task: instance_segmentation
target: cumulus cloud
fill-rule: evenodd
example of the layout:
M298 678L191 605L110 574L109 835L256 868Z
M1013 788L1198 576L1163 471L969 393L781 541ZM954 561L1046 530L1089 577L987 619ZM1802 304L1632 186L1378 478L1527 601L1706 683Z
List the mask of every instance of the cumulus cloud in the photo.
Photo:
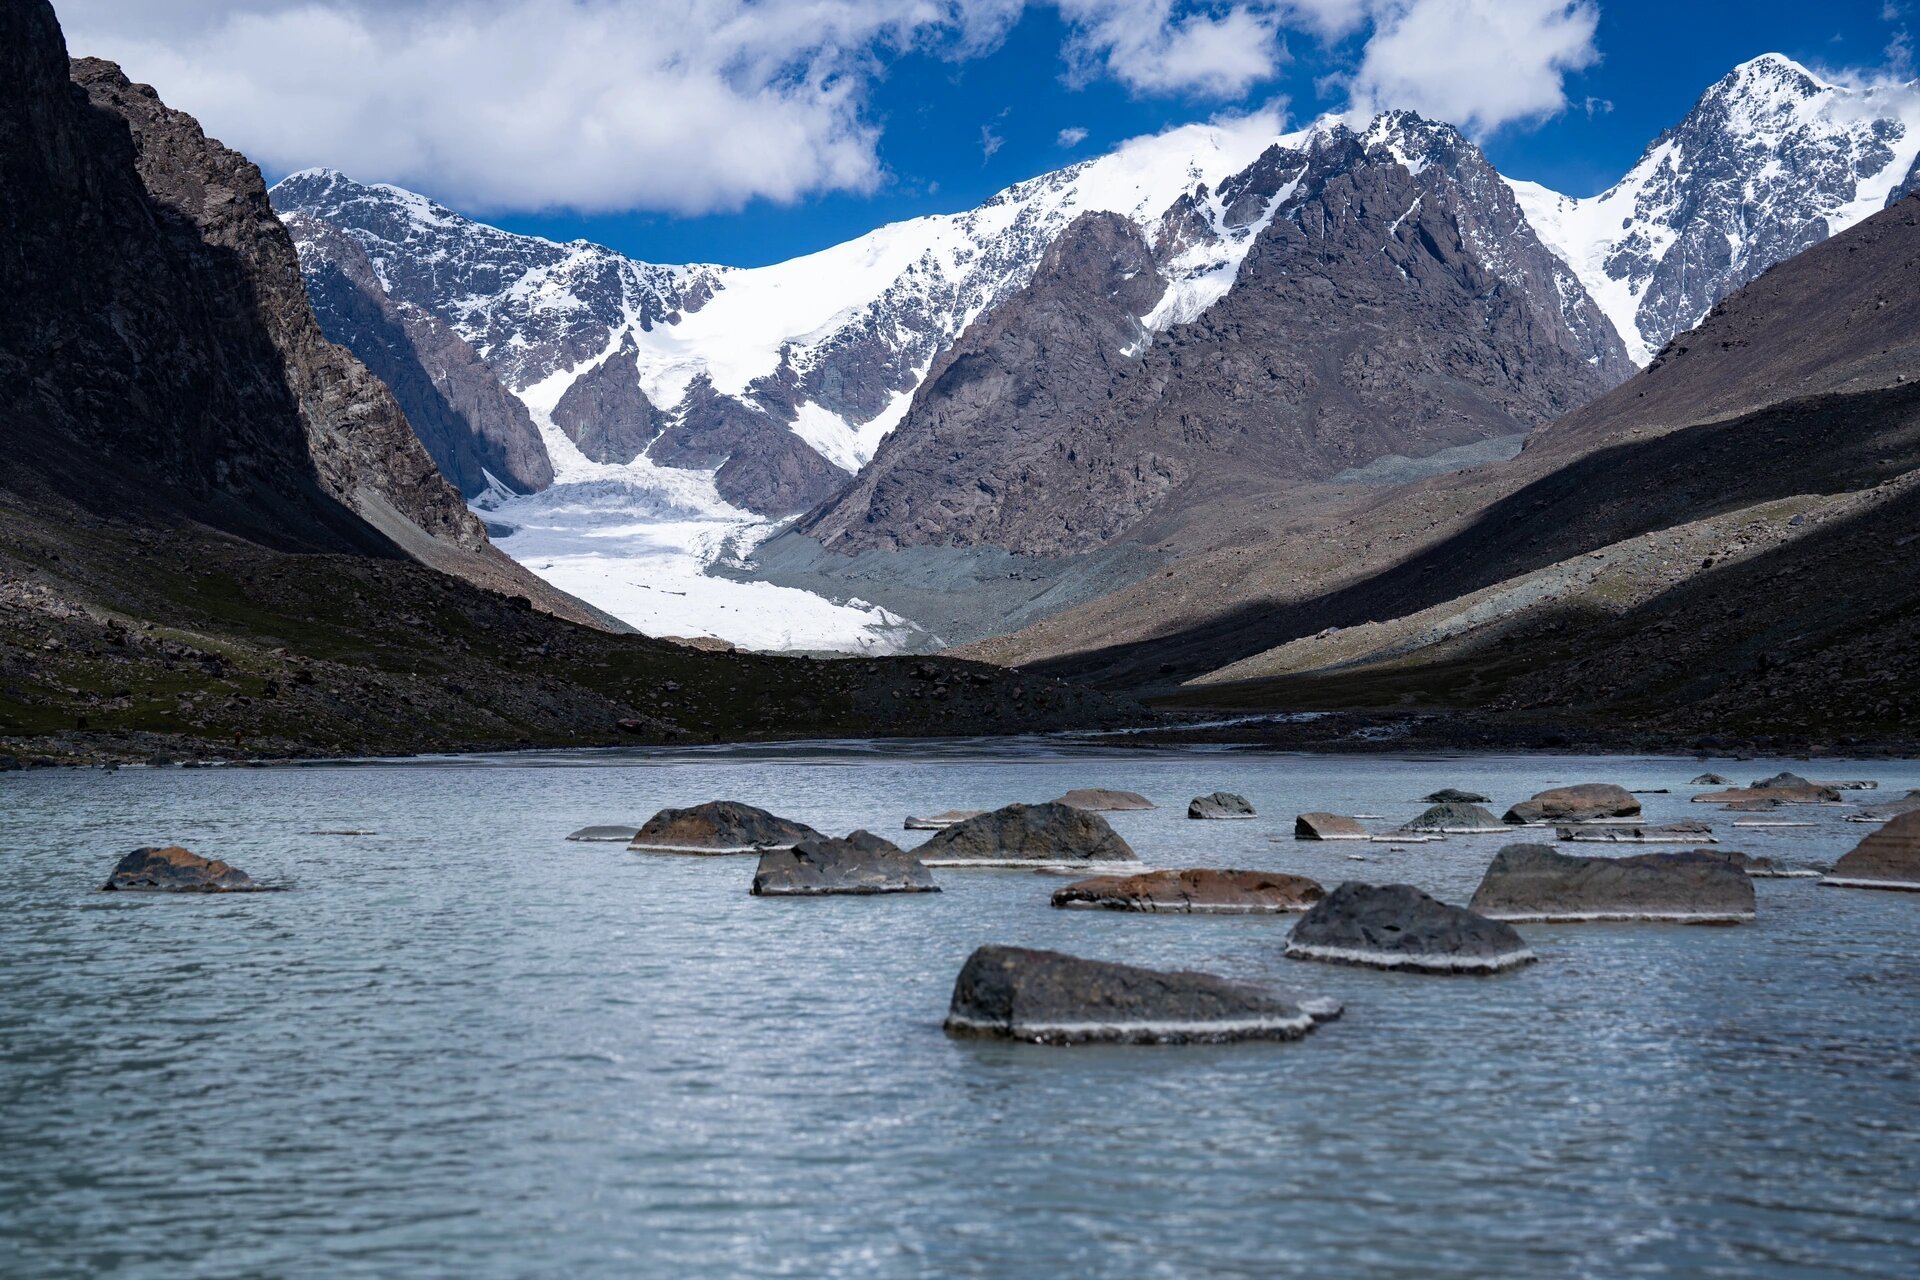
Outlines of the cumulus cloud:
M1106 73L1136 92L1152 94L1189 93L1223 97L1238 96L1255 84L1273 77L1285 59L1277 7L1266 3L1237 4L1218 10L1202 8L1180 13L1173 0L1056 0L1062 14L1076 30L1066 50L1079 80Z
M1074 126L1060 129L1055 140L1059 147L1070 149L1076 147L1088 137L1089 132L1085 127Z

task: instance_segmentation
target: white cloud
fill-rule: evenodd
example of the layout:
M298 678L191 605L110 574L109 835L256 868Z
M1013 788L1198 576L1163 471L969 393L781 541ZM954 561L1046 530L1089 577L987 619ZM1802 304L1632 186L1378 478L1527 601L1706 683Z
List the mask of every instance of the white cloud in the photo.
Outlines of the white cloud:
M1286 58L1276 6L1270 3L1238 4L1216 11L1207 7L1180 13L1172 0L1056 0L1062 14L1076 30L1066 49L1080 81L1104 72L1136 92L1151 94L1185 93L1237 98L1253 85L1273 77Z
M1057 135L1056 142L1059 147L1070 149L1078 146L1088 137L1089 132L1086 128L1078 126L1072 126L1060 130Z
M1505 124L1553 115L1566 108L1565 74L1593 65L1599 56L1594 40L1599 14L1594 0L1379 0L1374 9L1375 28L1349 86L1356 113L1407 107L1481 135Z
M981 136L981 148L984 162L991 159L1004 145L1004 138L993 130L992 125L983 125L980 130Z

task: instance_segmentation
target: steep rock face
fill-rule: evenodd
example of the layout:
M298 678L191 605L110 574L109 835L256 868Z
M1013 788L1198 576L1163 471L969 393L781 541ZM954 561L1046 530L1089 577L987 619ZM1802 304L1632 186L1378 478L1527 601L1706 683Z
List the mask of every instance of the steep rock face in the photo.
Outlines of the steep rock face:
M523 404L505 388L467 342L431 312L411 303L392 299L380 287L370 260L357 242L326 223L296 214L283 219L295 243L317 320L331 340L348 347L387 385L442 474L469 498L487 491L489 475L524 493L551 485L553 473L544 445Z
M640 389L635 348L630 335L616 352L578 377L557 402L551 414L553 423L568 436L588 459L602 463L630 463L656 438L665 422L663 416Z
M219 263L219 276L206 287L220 289L218 322L233 335L263 333L272 346L283 387L290 392L315 470L326 491L380 527L397 515L433 538L470 550L486 546L484 529L439 474L387 389L352 354L328 341L313 314L290 237L271 209L258 168L242 156L206 137L192 117L166 107L148 86L132 85L114 64L95 59L79 59L70 70L94 106L123 120L131 136L138 174L168 234L171 249L184 260Z
M1777 263L1857 223L1911 189L1920 170L1920 83L1860 88L1827 83L1791 59L1768 54L1739 66L1708 90L1681 123L1655 140L1632 171L1607 192L1586 200L1570 199L1526 182L1513 184L1541 236L1576 270L1642 361L1693 326L1721 299Z
M1423 454L1457 444L1524 433L1631 375L1625 348L1567 270L1530 232L1516 202L1477 150L1451 129L1402 114L1381 118L1366 135L1335 126L1313 132L1298 150L1276 147L1250 170L1235 208L1262 207L1263 218L1229 293L1153 340L1144 321L1165 295L1181 237L1163 234L1161 260L1138 230L1117 219L1081 218L1056 242L1028 287L962 336L921 389L907 418L850 490L804 520L800 529L838 551L921 545L990 545L1042 557L1086 552L1113 541L1180 493L1285 486L1389 454Z

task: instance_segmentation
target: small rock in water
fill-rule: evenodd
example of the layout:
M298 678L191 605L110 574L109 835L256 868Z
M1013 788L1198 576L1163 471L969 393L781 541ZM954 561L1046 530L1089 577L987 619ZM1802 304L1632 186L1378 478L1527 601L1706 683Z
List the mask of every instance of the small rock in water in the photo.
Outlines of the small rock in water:
M1367 840L1371 838L1370 833L1356 819L1329 813L1316 812L1297 815L1294 836L1296 840L1322 841L1341 840Z
M1201 914L1257 914L1305 911L1324 896L1323 887L1309 878L1281 873L1209 869L1155 871L1128 876L1095 877L1066 886L1052 894L1052 905L1057 908L1096 908L1125 911Z
M1882 823L1906 813L1920 811L1920 792L1910 792L1907 797L1875 804L1872 808L1849 816L1846 821L1857 822Z
M788 850L770 850L762 854L750 891L755 896L871 895L875 894L940 892L928 870L918 858L889 841L865 831L857 831L844 839L809 839Z
M1402 827L1402 831L1450 834L1467 834L1505 832L1507 827L1489 811L1477 804L1457 801L1436 803Z
M1920 809L1895 816L1841 858L1821 883L1834 886L1893 890L1920 891Z
M770 849L791 848L802 840L822 838L819 831L748 805L727 801L715 801L684 809L663 809L641 827L627 846L634 851L698 854L735 854L758 853Z
M1549 789L1512 807L1503 818L1509 824L1567 821L1584 821L1612 817L1633 817L1641 814L1641 804L1625 789L1613 784L1588 783Z
M1234 793L1218 791L1208 795L1197 797L1189 803L1187 815L1189 819L1226 820L1255 818L1256 814L1254 808L1246 798Z
M1543 844L1517 844L1504 847L1493 859L1471 901L1472 909L1494 919L1525 922L1647 921L1698 924L1744 923L1755 919L1755 896L1749 877L1725 859L1711 852L1675 852L1615 858L1590 858L1565 855Z
M1460 804L1464 805L1485 804L1489 802L1488 796L1473 792L1452 788L1445 788L1423 797L1423 802L1432 805Z
M1519 934L1509 925L1439 901L1408 884L1372 885L1349 881L1339 886L1299 921L1289 937L1284 954L1291 958L1435 974L1491 974L1530 963L1536 958Z
M914 852L927 866L1072 866L1105 862L1123 863L1139 861L1133 850L1100 815L1057 803L1034 805L1015 804L957 823L935 834Z
M1755 790L1789 789L1796 790L1804 790L1818 785L1799 775L1784 771L1770 777L1754 781L1749 784L1749 788Z
M1089 788L1070 790L1052 803L1086 811L1134 811L1155 809L1155 805L1144 797L1136 793L1125 791Z
M261 891L266 887L256 883L244 872L221 860L207 859L178 846L138 848L121 859L102 889L106 891L128 890L139 891L205 893Z
M584 827L569 834L566 839L573 842L619 842L628 843L634 840L639 833L639 829L631 826L602 825Z
M1693 819L1663 825L1624 825L1602 824L1558 828L1557 835L1561 841L1597 843L1670 843L1677 844L1717 842L1708 824Z
M1692 779L1690 785L1703 786L1729 787L1733 785L1731 779L1715 773L1704 773Z
M1841 791L1876 790L1879 786L1878 782L1874 780L1823 780L1817 781L1813 785Z
M1753 878L1809 878L1819 875L1817 871L1792 868L1774 858L1750 855L1740 851L1702 848L1693 851L1699 855L1721 859Z
M978 816L987 811L975 810L969 811L949 810L942 813L924 816L907 816L904 823L904 830L942 830L964 820Z
M1296 1000L1203 973L1160 971L1070 956L1059 952L984 945L971 955L957 978L944 1028L952 1035L1013 1039L1045 1044L1102 1043L1166 1044L1298 1039L1341 1011L1337 1002Z

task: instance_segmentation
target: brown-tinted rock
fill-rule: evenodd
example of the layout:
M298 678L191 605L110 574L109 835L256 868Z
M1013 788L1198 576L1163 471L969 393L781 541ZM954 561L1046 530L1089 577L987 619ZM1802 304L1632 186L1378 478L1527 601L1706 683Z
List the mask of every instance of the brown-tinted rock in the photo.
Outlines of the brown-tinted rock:
M1739 923L1753 920L1756 901L1749 877L1714 853L1678 852L1615 858L1574 857L1539 844L1517 844L1504 847L1493 859L1471 901L1472 909L1497 920L1550 922L1637 921L1709 924Z
M1097 814L1056 803L1033 805L1011 805L955 824L935 834L914 852L929 866L1055 866L1107 862L1134 862L1138 859L1129 845Z
M1613 817L1632 817L1641 814L1642 805L1627 790L1613 784L1588 783L1549 789L1511 808L1504 817L1505 822L1512 824L1564 821L1574 822Z
M1314 812L1297 815L1294 835L1296 840L1326 841L1331 840L1370 840L1370 833L1354 818L1322 812Z
M1779 804L1825 804L1839 802L1840 792L1824 786L1791 787L1785 786L1771 786L1762 788L1733 789L1696 795L1692 798L1694 803L1714 803L1732 805L1756 802L1764 806Z
M1105 876L1080 881L1055 891L1051 903L1058 908L1096 908L1125 911L1201 914L1261 914L1305 911L1324 896L1324 889L1310 878L1280 873L1210 869L1156 871L1127 876Z
M663 809L639 829L628 848L636 851L699 854L745 854L792 847L804 840L823 838L815 829L748 805L727 801L715 801L684 809Z
M1137 793L1126 791L1091 788L1072 789L1053 802L1086 811L1131 811L1150 810L1156 807L1153 803Z
M1863 839L1855 848L1840 859L1821 883L1835 886L1920 891L1920 811L1912 811L1897 816Z
M203 858L180 846L138 848L121 859L102 889L106 891L124 890L170 892L209 893L257 891L265 887L256 883L244 872L221 860Z

